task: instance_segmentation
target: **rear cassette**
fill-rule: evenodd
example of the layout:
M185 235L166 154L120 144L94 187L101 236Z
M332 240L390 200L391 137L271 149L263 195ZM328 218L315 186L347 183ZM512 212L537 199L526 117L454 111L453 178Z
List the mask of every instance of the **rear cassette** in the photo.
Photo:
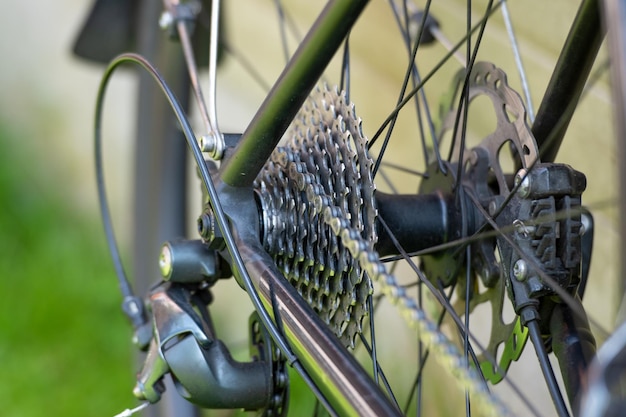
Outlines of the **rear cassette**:
M316 90L302 108L286 135L284 145L276 149L257 178L255 185L263 210L263 241L266 249L273 257L277 265L302 296L346 346L354 347L355 336L361 332L363 319L367 314L367 300L372 292L372 284L360 265L324 218L325 208L332 208L334 215L347 220L351 228L361 233L361 238L373 247L377 239L375 228L376 211L374 199L374 186L371 173L373 162L367 153L367 141L362 133L360 120L356 116L353 104L348 104L345 94L323 87Z

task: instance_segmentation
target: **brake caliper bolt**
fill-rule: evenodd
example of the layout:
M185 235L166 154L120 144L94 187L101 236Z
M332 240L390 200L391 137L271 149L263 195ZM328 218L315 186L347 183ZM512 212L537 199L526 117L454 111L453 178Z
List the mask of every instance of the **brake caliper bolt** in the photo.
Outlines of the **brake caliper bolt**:
M524 281L526 278L528 274L528 266L527 264L524 260L520 259L515 262L515 263L513 267L513 274L515 278L519 281Z

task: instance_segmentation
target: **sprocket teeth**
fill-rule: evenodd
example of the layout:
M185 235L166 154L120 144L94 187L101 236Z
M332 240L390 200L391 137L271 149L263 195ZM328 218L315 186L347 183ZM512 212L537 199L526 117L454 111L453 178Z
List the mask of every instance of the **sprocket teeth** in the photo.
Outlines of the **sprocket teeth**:
M367 314L366 302L372 291L372 285L359 264L359 250L371 250L377 239L374 226L377 211L373 193L375 189L371 174L373 163L367 152L367 141L362 132L361 120L356 116L355 106L347 101L345 93L319 85L303 106L284 139L283 145L277 148L257 178L255 184L263 208L264 240L265 248L274 258L282 272L346 346L352 346ZM355 240L348 245L340 235L349 228L355 236L350 237L369 244L349 251ZM331 210L331 219L324 220L325 210Z

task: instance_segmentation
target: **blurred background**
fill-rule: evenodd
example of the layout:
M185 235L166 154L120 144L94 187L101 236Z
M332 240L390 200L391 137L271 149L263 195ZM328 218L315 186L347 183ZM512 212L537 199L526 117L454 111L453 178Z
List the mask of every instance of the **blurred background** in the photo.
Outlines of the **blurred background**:
M5 3L0 19L0 171L0 364L0 416L110 416L136 404L131 394L136 366L132 362L131 331L120 311L120 298L98 215L93 163L92 128L95 97L103 68L72 57L71 47L92 2L88 1L62 0L47 2L23 1ZM610 107L610 94L605 75L600 75L600 81L590 89L570 130L575 137L559 156L588 175L589 190L584 200L597 209L596 256L591 277L597 282L588 290L586 305L607 328L611 328L617 305L615 295L606 292L615 285L616 236L614 199L615 163L609 120L599 120L593 115ZM113 83L107 101L106 166L114 216L122 247L128 250L129 239L131 172L135 80L132 73L120 72ZM576 5L560 0L526 10L515 23L531 76L531 91L537 106L554 62L553 52L561 46ZM273 82L282 63L278 30L267 30L267 22L276 21L272 1L231 1L226 6L227 29L234 45L247 44L253 61L268 82ZM240 131L262 98L262 89L235 63L227 60L220 76L220 121L224 131ZM352 42L359 57L354 65L369 77L369 93L375 91L378 102L395 102L398 88L390 81L396 76L383 57L385 32L364 31ZM295 1L289 10L304 29L324 2ZM451 20L449 37L455 39L457 29L463 27L463 12L455 9L455 0L442 1L441 11ZM382 118L373 104L355 100L368 134ZM366 27L375 28L386 2L373 2L363 17ZM503 52L499 63L509 72L513 57ZM260 46L272 45L277 54L269 57ZM534 22L541 15L549 21L538 30ZM501 21L494 22L495 38L503 33ZM511 3L512 12L526 2ZM583 139L584 153L574 144ZM596 153L606 156L599 164ZM511 75L512 86L520 83Z
M129 342L130 332L119 309L120 299L98 217L92 151L93 104L102 68L77 61L71 54L71 46L91 1L61 1L55 2L11 2L1 16L0 56L0 199L2 206L0 213L0 360L3 364L0 380L0 414L8 416L113 415L134 403L130 390L134 380ZM113 171L127 169L123 161L128 152L120 150L120 162ZM132 104L120 99L120 115ZM119 126L126 124L129 116L119 116ZM128 199L115 199L127 205Z

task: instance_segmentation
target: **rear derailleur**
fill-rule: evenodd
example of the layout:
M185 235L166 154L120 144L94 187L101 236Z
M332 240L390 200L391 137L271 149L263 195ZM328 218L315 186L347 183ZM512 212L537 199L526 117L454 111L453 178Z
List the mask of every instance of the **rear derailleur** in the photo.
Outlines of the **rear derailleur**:
M231 276L230 270L216 250L210 248L201 240L167 242L162 249L159 262L164 280L151 289L147 302L152 328L152 338L138 342L139 347L147 351L144 366L138 377L133 393L139 399L154 403L159 401L165 389L164 376L170 374L175 387L182 397L202 408L258 410L263 416L282 416L287 408L288 379L284 360L255 312L249 320L251 362L235 361L224 343L217 337L208 306L212 302L211 287L220 278Z

